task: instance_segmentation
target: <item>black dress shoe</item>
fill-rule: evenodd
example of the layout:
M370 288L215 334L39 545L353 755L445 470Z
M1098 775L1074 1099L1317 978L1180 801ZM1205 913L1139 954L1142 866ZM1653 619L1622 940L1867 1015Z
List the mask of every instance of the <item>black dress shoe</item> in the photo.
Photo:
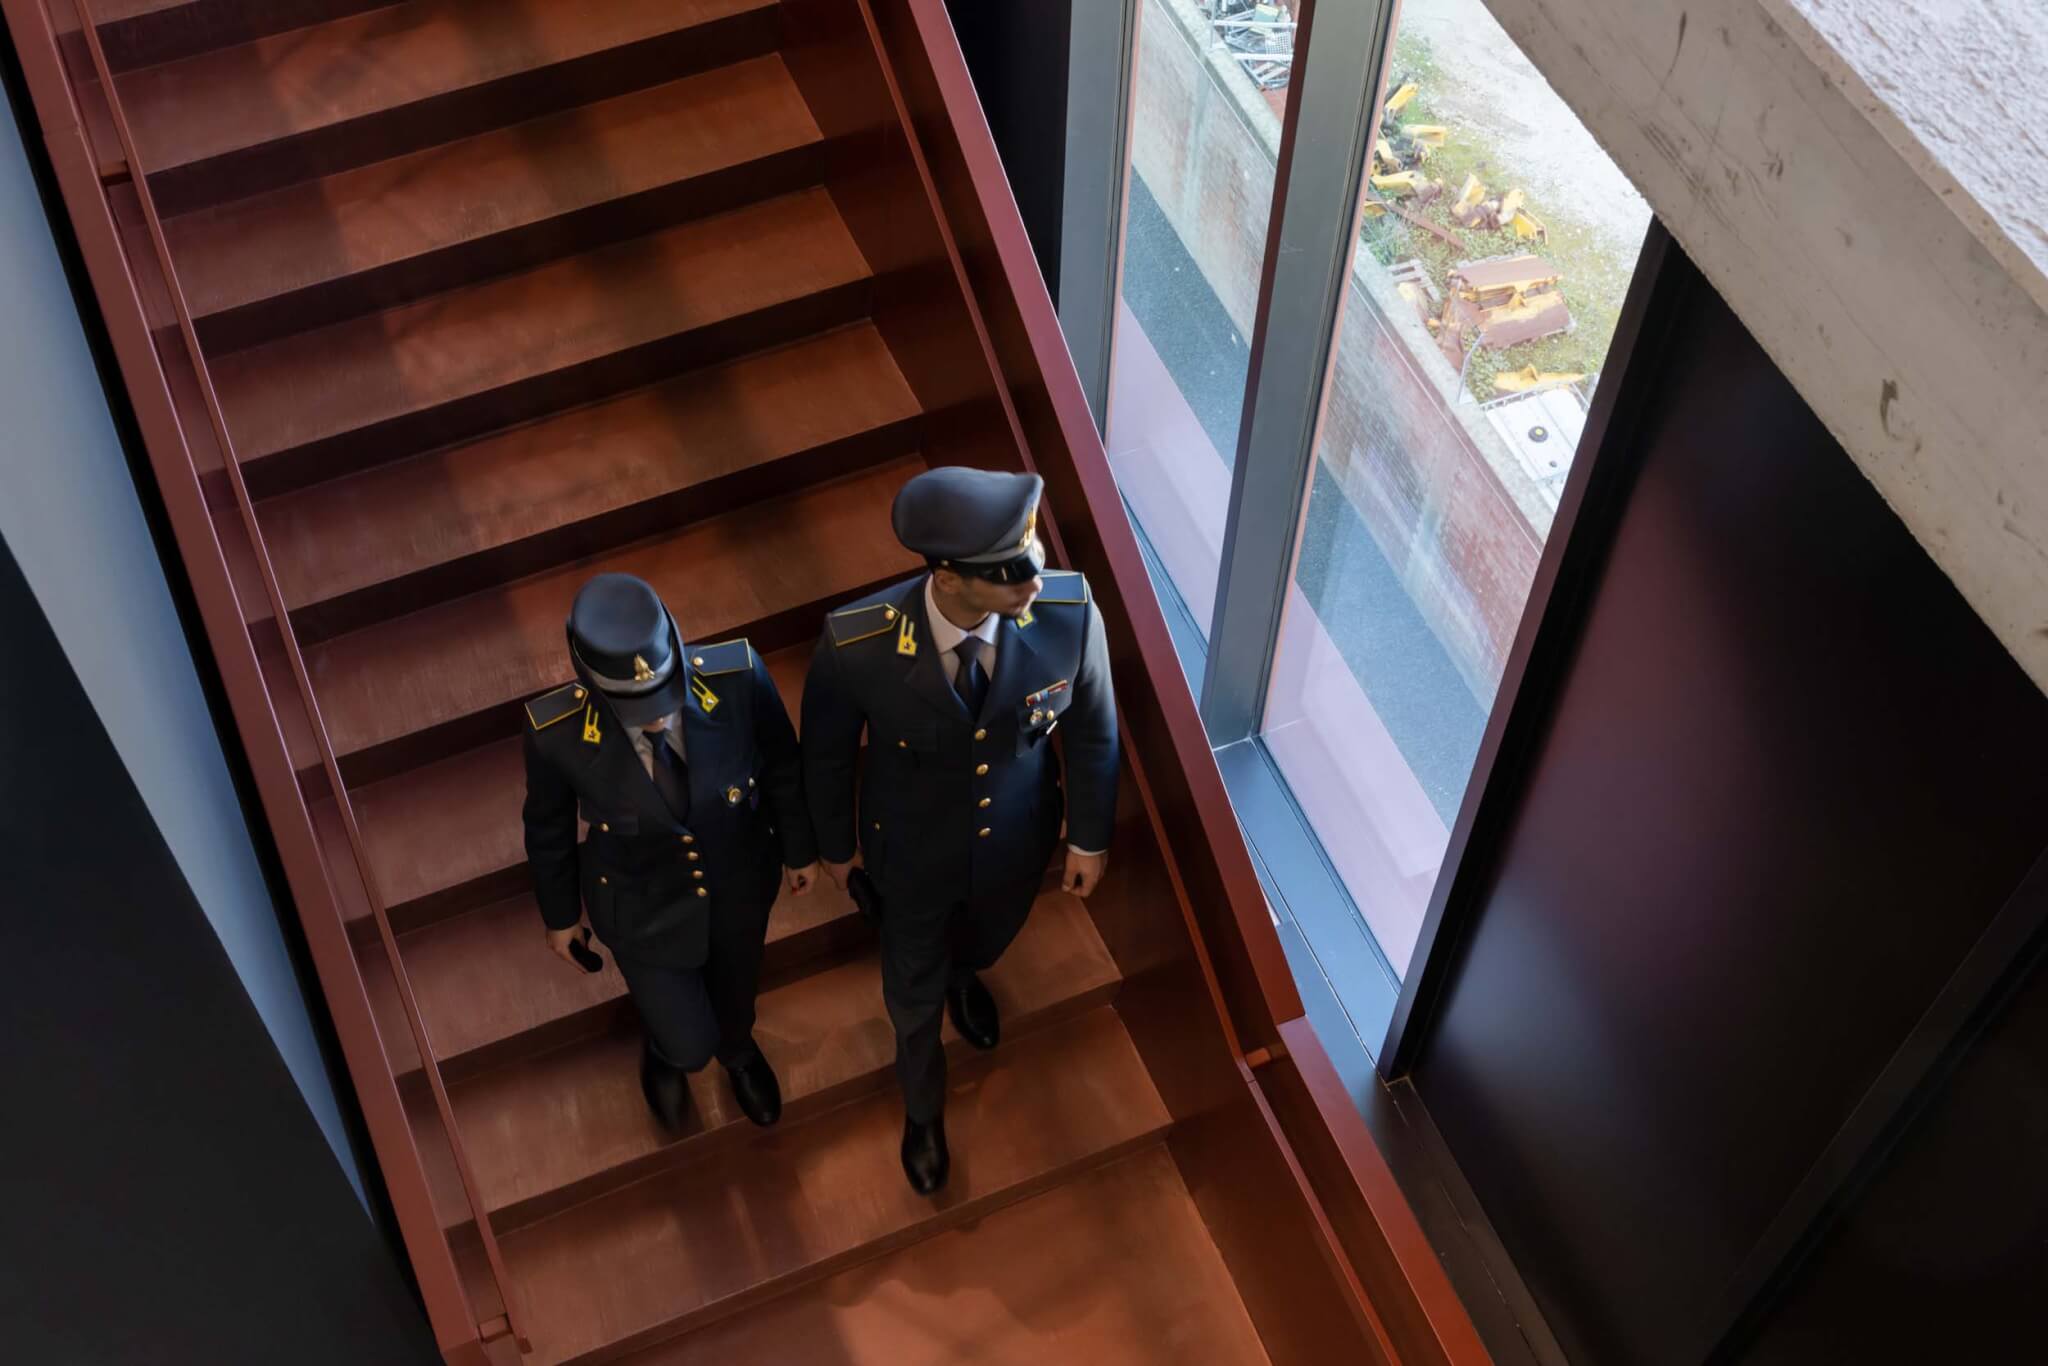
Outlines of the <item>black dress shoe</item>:
M750 1060L726 1071L740 1109L757 1127L769 1127L776 1123L781 1113L782 1101L778 1078L765 1057L757 1052Z
M977 975L969 974L959 983L949 988L947 995L948 1012L956 1030L976 1048L984 1051L993 1049L999 1041L1000 1025L999 1014L991 993Z
M680 1134L686 1125L691 1106L686 1073L657 1056L650 1043L644 1042L641 1066L641 1084L646 1101L661 1126L671 1134Z
M902 1165L911 1186L921 1195L934 1195L945 1185L950 1169L950 1158L941 1115L928 1122L921 1122L907 1118L901 1152Z

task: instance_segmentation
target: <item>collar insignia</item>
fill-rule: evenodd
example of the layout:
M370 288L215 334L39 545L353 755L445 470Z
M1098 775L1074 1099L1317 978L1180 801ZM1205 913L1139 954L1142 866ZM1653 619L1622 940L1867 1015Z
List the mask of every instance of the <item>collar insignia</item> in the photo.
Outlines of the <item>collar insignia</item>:
M601 743L602 735L598 720L598 713L593 704L585 708L582 738L585 743L596 745Z
M899 623L896 646L896 653L902 656L913 657L917 654L917 644L915 638L915 626L911 617L905 613L899 617Z
M718 697L699 675L693 672L690 677L690 684L702 710L708 717L721 702Z

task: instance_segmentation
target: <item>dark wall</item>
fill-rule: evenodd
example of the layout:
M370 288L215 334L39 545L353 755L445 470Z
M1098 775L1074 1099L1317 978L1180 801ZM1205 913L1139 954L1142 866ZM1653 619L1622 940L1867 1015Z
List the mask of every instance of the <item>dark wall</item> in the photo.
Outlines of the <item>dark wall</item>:
M948 0L947 7L1049 292L1057 299L1064 182L1068 60L1072 0L1034 0L1014 4L1001 0Z
M21 1363L426 1364L440 1359L399 1264L354 1194L42 616L12 556L0 544L0 960L8 967L0 1023L0 1357Z
M2048 1356L2048 973L2037 963L2008 1009L2001 1012L1833 1233L1816 1251L1757 1335L1736 1358L1745 1366L1805 1366L1818 1362L1968 1363L1972 1366L2036 1366Z
M2048 702L2016 667L1713 292L1687 271L1661 367L1641 378L1650 408L1628 449L1601 455L1636 465L1567 665L1500 837L1480 869L1481 904L1413 1072L1414 1083L1569 1355L1582 1364L1699 1361L1702 1336L1744 1260L2048 841ZM2012 1163L2014 1147L1992 1143L1984 1159ZM1804 1360L1902 1360L1849 1353Z

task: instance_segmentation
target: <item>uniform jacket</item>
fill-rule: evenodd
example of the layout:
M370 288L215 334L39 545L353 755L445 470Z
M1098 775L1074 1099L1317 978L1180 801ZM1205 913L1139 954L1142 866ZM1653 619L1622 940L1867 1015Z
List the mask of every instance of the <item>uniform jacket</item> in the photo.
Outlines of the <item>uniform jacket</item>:
M1047 571L1042 594L1024 618L1001 621L994 670L981 715L971 716L943 669L925 621L924 575L905 581L830 615L815 652L802 703L806 785L822 855L835 862L849 860L857 844L886 899L950 902L1021 887L1036 888L1058 839L1064 804L1069 843L1084 849L1107 849L1114 820L1118 766L1117 727L1103 622L1079 573ZM1067 770L1065 801L1051 736L1062 736ZM862 730L868 735L864 764L860 763Z
M802 867L816 860L795 735L768 671L744 639L686 650L688 695L680 714L691 798L687 822L676 821L645 769L629 735L599 697L572 683L527 704L525 843L540 911L549 928L568 928L587 907L594 931L615 953L662 966L697 967L706 957L709 917L740 907L758 909L777 895L781 866ZM578 815L588 826L587 841L578 844Z

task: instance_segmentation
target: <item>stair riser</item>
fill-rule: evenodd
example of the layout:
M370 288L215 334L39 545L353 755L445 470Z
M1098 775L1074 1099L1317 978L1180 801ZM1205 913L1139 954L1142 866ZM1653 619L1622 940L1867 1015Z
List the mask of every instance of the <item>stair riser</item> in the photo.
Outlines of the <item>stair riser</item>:
M160 213L169 217L408 153L774 51L778 41L773 10L756 10L635 43L240 150L153 172L148 179Z
M514 862L422 896L415 897L387 908L395 932L402 935L529 891L531 882L522 856ZM359 947L373 943L377 937L374 923L365 913L347 921L352 943ZM855 933L846 942L859 942L862 936Z
M196 0L192 3L101 25L101 39L111 68L118 72L171 61L389 5L394 0Z
M243 472L253 498L262 499L457 442L666 379L688 370L848 324L868 315L872 291L870 280L858 280L512 384L256 459L244 459Z
M929 1221L889 1235L838 1256L824 1258L794 1273L764 1280L744 1291L658 1326L617 1339L598 1350L562 1357L559 1366L595 1366L616 1360L657 1343L669 1341L856 1266L888 1256L905 1247L1029 1199L1076 1178L1125 1158L1164 1137L1164 1129L1138 1135L985 1197L947 1206Z
M444 1058L440 1064L445 1082L451 1085L604 1032L639 1026L629 999L622 995L555 1019L537 1028ZM760 991L766 992L873 945L873 933L857 915L845 915L800 933L783 935L765 944ZM399 1075L408 1076L418 1069L416 1058L409 1058ZM360 952L381 957L373 937ZM537 915L532 930L537 940L541 927Z
M755 1136L752 1124L739 1118L708 1131L688 1135L665 1148L551 1192L492 1210L492 1229L500 1236L658 1173L713 1157ZM786 1103L778 1128L782 1130L817 1119L846 1104L885 1091L896 1084L892 1064ZM1113 1000L1117 984L1111 983L1069 999L1052 1008L1003 1019L1004 1038L1007 1043L1080 1016ZM994 1060L957 1037L947 1041L948 1077L955 1082L974 1077Z
M219 355L407 303L435 294L740 207L820 183L827 157L822 144L812 144L422 255L386 266L209 315L194 322L203 346L210 355Z
M400 615L710 518L809 484L853 472L915 451L919 424L907 420L768 462L652 499L302 608L292 613L293 626L303 644L311 644Z
M516 734L524 723L524 696L436 725L429 726L387 742L339 756L343 779L352 788L387 779L407 770ZM724 639L741 634L748 637L756 651L764 654L815 638L826 610L896 582L902 575L893 574L763 618L701 635L705 639ZM565 682L570 673L565 656L561 678ZM301 773L302 782L311 774Z

